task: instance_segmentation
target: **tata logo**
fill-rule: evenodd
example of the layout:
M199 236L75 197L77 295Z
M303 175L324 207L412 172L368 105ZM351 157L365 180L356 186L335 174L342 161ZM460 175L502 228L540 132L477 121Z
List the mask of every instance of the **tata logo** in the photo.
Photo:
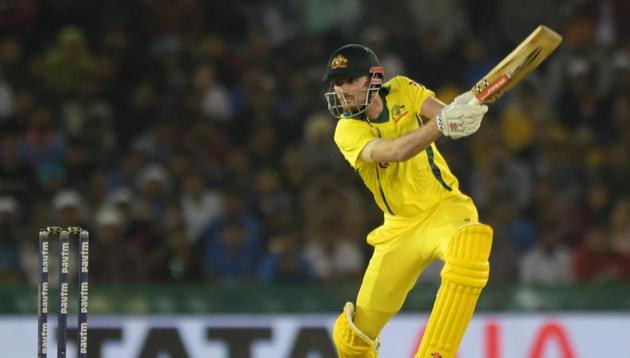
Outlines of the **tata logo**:
M331 62L330 67L332 69L343 69L347 68L348 60L345 56L341 55L336 55Z
M392 115L394 122L398 122L401 118L408 114L408 112L405 108L405 105L395 105L392 109Z

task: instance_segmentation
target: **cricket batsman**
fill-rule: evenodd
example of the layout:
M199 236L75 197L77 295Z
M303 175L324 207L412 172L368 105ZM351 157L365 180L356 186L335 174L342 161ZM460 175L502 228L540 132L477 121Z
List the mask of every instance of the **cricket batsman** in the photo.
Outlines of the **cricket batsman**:
M479 296L488 279L490 253L493 233L491 227L480 223L475 205L471 199L459 191L457 179L450 171L434 142L443 135L455 139L471 135L477 131L487 110L485 105L469 104L474 94L466 92L447 105L435 98L434 92L406 77L398 76L384 83L384 70L374 52L362 45L350 44L335 50L328 61L324 82L331 84L325 96L331 114L339 119L333 138L345 158L358 172L384 214L384 223L367 235L367 242L375 248L367 268L355 304L348 302L333 326L333 339L340 358L377 357L380 331L400 309L406 297L427 265L437 258L445 262L441 275L441 284L421 343L415 358L453 358L473 314Z

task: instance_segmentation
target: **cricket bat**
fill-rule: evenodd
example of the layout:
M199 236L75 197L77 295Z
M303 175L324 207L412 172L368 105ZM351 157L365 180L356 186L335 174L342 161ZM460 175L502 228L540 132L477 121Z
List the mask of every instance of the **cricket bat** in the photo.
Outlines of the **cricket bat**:
M478 103L492 103L513 87L522 79L538 67L559 45L562 41L562 37L551 29L541 24L522 42L508 55L486 75L472 87L472 91L475 97L471 102Z

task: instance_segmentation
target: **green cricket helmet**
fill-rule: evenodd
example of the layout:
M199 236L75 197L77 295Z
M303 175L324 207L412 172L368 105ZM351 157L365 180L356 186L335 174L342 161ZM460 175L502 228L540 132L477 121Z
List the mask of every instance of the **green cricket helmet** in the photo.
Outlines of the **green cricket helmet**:
M327 67L323 82L330 82L328 90L324 95L327 101L329 110L332 115L338 118L343 115L348 116L356 116L362 114L373 102L383 83L383 78L384 70L374 52L370 49L362 45L356 44L348 44L334 51L330 57ZM334 89L334 80L357 78L363 76L368 76L368 87L365 89L366 95L365 99L361 105L353 108L349 106L346 98L349 94L338 93Z

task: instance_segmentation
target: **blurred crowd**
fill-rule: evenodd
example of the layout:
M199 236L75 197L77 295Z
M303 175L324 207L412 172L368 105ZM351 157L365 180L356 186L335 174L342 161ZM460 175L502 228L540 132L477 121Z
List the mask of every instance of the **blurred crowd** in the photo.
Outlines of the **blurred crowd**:
M179 282L299 282L359 279L370 256L364 236L382 222L382 216L358 177L341 157L332 139L336 121L326 111L321 79L329 53L344 43L358 42L373 48L384 65L387 77L404 74L432 89L445 103L467 89L541 22L564 34L563 46L537 72L490 108L479 133L462 140L439 139L438 146L460 180L462 190L476 200L482 220L494 226L495 238L491 264L493 281L553 284L587 281L630 280L630 47L629 2L621 0L532 1L500 0L465 1L237 0L219 3L196 0L92 1L6 0L0 10L0 284L37 282L37 229L48 226L81 226L91 231L90 281L98 283ZM437 269L429 269L421 280L439 280ZM51 274L57 262L53 256Z

